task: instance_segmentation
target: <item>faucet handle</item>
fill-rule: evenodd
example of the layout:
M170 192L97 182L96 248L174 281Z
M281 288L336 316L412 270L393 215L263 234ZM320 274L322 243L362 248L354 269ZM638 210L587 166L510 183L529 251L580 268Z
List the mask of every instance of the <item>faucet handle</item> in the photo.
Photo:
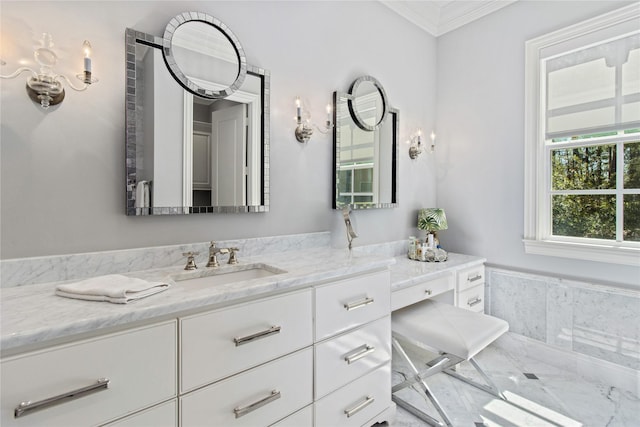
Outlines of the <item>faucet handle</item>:
M187 270L193 270L197 269L197 266L195 262L195 257L200 253L198 252L194 252L190 251L182 254L182 255L187 257L187 263L184 269Z
M236 256L236 252L239 251L239 248L235 247L232 247L228 248L229 253L229 257L228 264L238 264L238 261Z

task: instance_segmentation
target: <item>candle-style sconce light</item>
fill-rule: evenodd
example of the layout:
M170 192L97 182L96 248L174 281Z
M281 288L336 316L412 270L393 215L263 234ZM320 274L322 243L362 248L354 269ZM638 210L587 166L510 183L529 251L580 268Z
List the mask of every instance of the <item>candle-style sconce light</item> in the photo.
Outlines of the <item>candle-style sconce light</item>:
M66 85L76 91L83 91L87 89L89 85L98 81L92 77L91 48L89 41L85 40L82 47L84 58L84 71L76 76L83 84L80 86L75 86L69 78L61 74L57 74L54 70L58 58L53 48L52 36L48 33L44 33L41 40L41 46L34 50L34 58L40 68L36 71L28 67L21 67L11 74L7 75L0 75L0 78L7 79L12 79L17 77L24 72L29 72L33 75L27 79L26 88L28 95L34 102L38 103L45 109L58 104L64 100L65 93L62 80L66 81ZM4 60L2 65L5 65Z
M423 139L422 130L418 128L418 131L411 137L410 142L409 151L409 155L411 159L415 159L422 153L424 144ZM430 135L431 142L430 147L430 152L434 152L435 148L435 133L432 131Z
M298 96L295 101L296 105L296 114L295 118L297 126L295 130L295 135L298 142L305 143L310 139L314 131L313 126L322 133L326 133L332 129L332 118L331 120L332 109L331 104L327 104L326 109L326 113L327 115L324 127L320 127L312 123L309 111L304 109L301 100Z

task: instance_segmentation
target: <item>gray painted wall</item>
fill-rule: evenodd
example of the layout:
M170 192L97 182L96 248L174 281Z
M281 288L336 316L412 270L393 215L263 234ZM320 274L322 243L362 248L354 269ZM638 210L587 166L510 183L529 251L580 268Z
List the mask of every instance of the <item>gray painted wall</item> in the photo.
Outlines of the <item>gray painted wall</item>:
M319 123L334 90L345 91L353 80L364 73L377 77L385 87L392 105L400 110L400 208L354 212L351 218L359 234L356 245L402 239L415 233L417 209L437 204L448 212L450 229L439 234L443 245L450 250L487 257L492 264L509 268L630 285L640 284L639 268L523 254L523 136L524 40L613 9L626 3L613 1L520 1L436 40L375 1L240 1L40 2L34 14L34 1L0 2L3 74L13 71L16 59L28 56L41 31L51 32L61 57L59 71L73 75L81 69L80 46L85 37L94 45L93 68L100 82L82 93L67 91L67 99L57 109L45 112L25 96L24 78L0 81L1 160L0 255L2 259L117 249L332 230L334 246L347 246L341 214L331 210L331 182L332 142L330 136L316 132L307 146L294 139L294 99L298 95L306 99ZM249 63L269 69L272 75L271 158L271 210L267 213L132 218L124 216L124 33L126 26L161 36L167 21L184 10L202 10L219 18L233 30L244 46ZM417 128L438 133L437 152L410 161L405 143Z
M1 80L1 255L3 259L185 243L335 230L334 246L347 246L341 212L332 211L332 137L316 131L308 145L299 144L294 137L295 97L299 95L307 101L313 116L321 125L326 117L325 107L335 90L346 91L354 79L367 73L377 78L385 88L391 104L401 112L400 208L352 213L359 236L356 245L392 240L414 234L417 209L435 204L434 157L424 155L417 161L410 161L404 141L419 127L429 130L435 126L435 39L377 2L171 1L38 2L37 14L34 1L1 2L3 75L14 71L18 58L29 58L41 32L51 32L60 58L58 70L73 76L82 70L81 45L85 38L93 44L93 73L100 81L85 92L67 91L64 103L46 113L25 95L26 74L15 80ZM229 26L245 47L248 63L271 70L271 211L263 214L218 214L171 217L125 217L124 147L125 93L124 33L127 27L162 36L166 23L175 15L188 9L208 12Z
M627 266L526 254L522 243L524 214L524 63L525 41L623 6L629 2L575 1L519 1L491 15L438 38L438 87L437 120L440 145L437 154L437 192L439 205L447 211L450 229L441 233L441 240L448 243L450 249L487 257L489 263L509 268L633 286L640 286L640 268Z

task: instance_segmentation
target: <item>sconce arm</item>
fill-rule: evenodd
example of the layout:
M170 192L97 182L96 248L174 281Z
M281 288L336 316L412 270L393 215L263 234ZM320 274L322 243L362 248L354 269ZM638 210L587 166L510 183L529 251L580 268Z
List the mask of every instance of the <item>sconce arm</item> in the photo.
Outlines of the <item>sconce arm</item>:
M320 133L325 134L329 133L333 128L333 125L329 123L325 124L324 128L317 125L314 123L311 124L320 132Z
M89 86L87 83L83 83L81 87L74 86L70 79L68 78L64 75L56 75L55 78L58 79L64 79L69 87L76 91L82 91L86 90Z
M33 70L31 68L25 67L19 67L14 73L7 75L0 75L0 78L7 79L11 79L16 77L24 72L28 72L27 71L32 73L34 77L37 77L37 73Z

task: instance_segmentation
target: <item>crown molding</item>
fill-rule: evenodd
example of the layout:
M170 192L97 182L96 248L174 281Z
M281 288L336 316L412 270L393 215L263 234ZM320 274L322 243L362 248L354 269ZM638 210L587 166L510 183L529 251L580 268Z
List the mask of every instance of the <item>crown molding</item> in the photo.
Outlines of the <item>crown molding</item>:
M390 0L378 0L383 4L396 13L430 34L436 36L438 31L438 24L440 12L440 8L436 2L425 1L425 2Z
M444 34L499 10L513 3L518 0L487 0L483 1L453 1L445 5L441 8L440 17L438 24L438 31L437 36Z
M437 37L485 16L511 4L518 0L483 0L467 1L463 0L433 1L385 0L378 0L383 4L396 13L432 35Z

